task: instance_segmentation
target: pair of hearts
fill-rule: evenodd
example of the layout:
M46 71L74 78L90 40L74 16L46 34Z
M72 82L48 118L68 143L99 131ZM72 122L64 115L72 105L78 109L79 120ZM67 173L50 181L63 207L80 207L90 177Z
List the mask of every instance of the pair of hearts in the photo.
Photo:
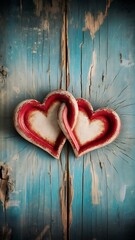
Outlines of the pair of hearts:
M106 145L109 144L116 139L120 132L121 123L119 117L116 112L111 109L106 108L100 109L94 112L92 107L90 103L83 98L75 99L72 94L67 91L62 90L54 91L47 95L42 104L34 99L26 100L22 102L16 107L14 117L14 124L17 131L22 137L46 151L58 160L64 144L67 138L71 144L75 154L77 158L88 152Z

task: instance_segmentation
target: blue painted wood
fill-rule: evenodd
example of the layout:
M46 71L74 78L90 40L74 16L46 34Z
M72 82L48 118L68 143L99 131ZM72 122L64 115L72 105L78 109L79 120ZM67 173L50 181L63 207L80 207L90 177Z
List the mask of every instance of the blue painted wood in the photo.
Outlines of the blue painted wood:
M60 162L48 154L24 140L15 132L13 125L13 112L17 104L23 100L30 98L36 99L42 102L45 97L51 90L58 89L61 81L64 87L66 81L61 68L61 46L60 42L62 33L63 23L62 1L58 3L55 1L44 1L43 5L41 1L11 1L8 8L8 0L7 5L3 3L3 7L0 10L0 30L1 34L0 41L0 65L8 69L8 76L5 80L4 84L0 89L0 112L1 116L0 125L0 145L1 149L0 154L0 161L5 162L12 168L12 177L15 182L15 191L10 195L9 206L6 210L2 210L2 203L0 208L1 214L0 228L2 232L2 227L7 225L12 231L11 235L13 240L26 239L41 239L41 235L43 239L63 239L63 225L61 215L61 205L60 190L63 184L63 177L66 167L65 152ZM4 212L7 214L5 219Z
M134 131L134 73L135 69L134 40L134 17L135 9L134 4L128 3L128 1L112 1L70 1L69 5L68 22L68 41L69 53L70 85L68 89L77 97L82 96L91 102L95 110L101 107L109 107L117 111L120 116L122 123L122 129L119 138L113 143L101 149L96 150L77 160L71 154L70 159L70 173L73 179L74 198L72 204L72 223L70 227L70 235L71 239L132 239L135 235L133 219L135 218L134 202L135 176L134 178L135 161L134 142L135 144Z
M135 68L134 36L135 6L129 1L88 1L74 0L68 1L65 16L64 14L64 1L44 1L40 0L34 1L6 1L1 2L0 15L0 123L0 162L6 162L12 169L11 175L15 182L15 189L10 195L9 206L5 211L0 204L0 238L4 232L1 228L5 227L5 234L15 240L28 239L81 239L102 240L133 239L135 234L134 228L135 212L134 206L135 194L135 178L134 174L135 166L134 107L135 99L134 92L135 84L134 80ZM122 121L122 129L119 138L113 143L101 149L93 151L78 159L75 158L72 150L68 143L64 147L60 161L55 160L46 153L21 138L13 128L12 117L15 106L21 101L28 98L35 98L41 102L49 91L60 88L66 89L66 85L75 97L84 97L92 103L95 110L101 107L110 107L117 111ZM2 65L8 74L6 78L1 69Z

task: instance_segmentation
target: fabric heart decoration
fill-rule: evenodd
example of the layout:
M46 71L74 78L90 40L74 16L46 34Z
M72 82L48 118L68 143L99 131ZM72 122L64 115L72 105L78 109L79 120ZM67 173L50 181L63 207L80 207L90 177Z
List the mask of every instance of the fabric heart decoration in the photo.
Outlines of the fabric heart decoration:
M26 100L22 102L16 107L14 117L14 125L17 131L22 137L46 151L54 157L59 158L61 151L66 140L66 138L60 128L57 121L57 116L58 110L62 103L66 103L65 104L68 110L67 117L69 126L72 131L76 123L77 118L78 114L78 106L76 101L74 97L69 92L62 90L57 90L59 91L54 91L47 95L42 104L39 102L33 99Z
M116 112L111 109L107 108L103 108L98 110L94 112L92 107L90 103L84 99L80 98L81 99L77 99L78 108L79 110L76 124L74 128L75 129L71 129L68 118L68 109L66 105L64 104L61 105L58 116L58 122L61 129L71 144L73 149L76 156L77 157L81 156L86 153L93 150L104 146L108 144L109 144L116 139L120 132L121 124L120 118L119 117Z

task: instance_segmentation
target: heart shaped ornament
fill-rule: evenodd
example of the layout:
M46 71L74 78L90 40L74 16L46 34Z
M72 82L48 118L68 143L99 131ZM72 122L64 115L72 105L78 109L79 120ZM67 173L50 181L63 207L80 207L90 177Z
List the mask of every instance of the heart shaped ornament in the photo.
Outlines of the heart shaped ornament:
M116 112L111 109L107 108L100 109L94 112L92 107L90 103L84 99L80 98L81 99L77 99L78 108L79 110L76 124L73 130L72 128L71 130L68 119L68 114L67 116L68 110L64 103L61 105L58 116L58 122L60 127L72 146L76 157L79 157L88 152L104 146L109 144L115 140L118 136L120 132L121 124L120 118L119 117Z
M57 116L58 110L62 103L64 103L68 110L67 117L68 123L71 130L73 129L76 123L78 112L78 106L75 98L69 92L61 90L54 91L47 95L42 104L36 100L32 99L26 100L22 102L16 107L14 117L14 125L18 133L25 139L46 151L58 160L64 144L66 140L66 138L60 128L57 121Z

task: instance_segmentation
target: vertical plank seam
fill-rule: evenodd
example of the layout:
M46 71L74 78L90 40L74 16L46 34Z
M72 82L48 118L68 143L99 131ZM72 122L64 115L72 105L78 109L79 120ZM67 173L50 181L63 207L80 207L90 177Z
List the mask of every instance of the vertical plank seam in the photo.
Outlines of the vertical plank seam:
M68 88L68 81L69 83L68 74L69 74L68 71L69 70L68 67L68 59L69 61L68 56L68 23L67 8L67 1L65 0L65 61L66 67L65 65L66 69L66 91Z
M92 76L94 64L93 56L95 47L94 49L94 39L92 39L92 46L93 44L92 49L93 47L92 52L92 62L90 66L89 75L89 99L91 102L91 98L92 84Z
M81 73L80 74L80 81L81 93L81 97L83 97L83 86L82 79L83 69L82 65L83 59L83 53L82 55L83 50L84 40L84 32L82 32L82 37L83 39L81 45L80 44L81 50L81 55L80 68Z
M66 90L68 89L69 81L69 69L68 62L69 64L68 53L68 14L67 10L68 11L67 7L68 1L65 0L64 3L65 7L64 5L65 10L64 8L65 16L65 62L66 66L65 64L66 76ZM69 231L70 227L70 184L69 180L70 182L70 178L69 161L69 146L67 143L67 157L66 161L67 169L67 240L71 239L70 238L70 233Z
M69 217L70 213L69 210L70 212L70 205L69 207L70 203L70 199L69 201L70 195L69 197L70 189L70 185L69 180L70 182L69 175L70 175L69 170L69 145L67 145L67 160L66 158L67 162L67 240L71 239L69 237L70 220L70 215Z

